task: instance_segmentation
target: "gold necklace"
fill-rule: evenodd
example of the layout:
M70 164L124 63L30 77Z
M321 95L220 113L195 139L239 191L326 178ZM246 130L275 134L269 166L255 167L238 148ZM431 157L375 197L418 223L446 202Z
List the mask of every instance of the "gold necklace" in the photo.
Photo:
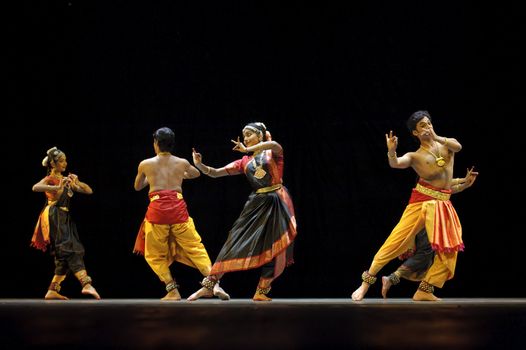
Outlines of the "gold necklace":
M436 155L428 149L424 147L421 144L421 148L428 152L435 158L435 162L437 166L442 167L446 164L446 163L445 159L441 156L440 150L437 146L438 156Z
M171 152L158 152L157 155L171 155Z
M253 155L253 159L255 166L256 169L254 173L254 177L258 179L262 179L266 174L266 171L262 168L263 164L263 162L262 162L258 165L256 160L256 156L261 152L257 152L259 153Z

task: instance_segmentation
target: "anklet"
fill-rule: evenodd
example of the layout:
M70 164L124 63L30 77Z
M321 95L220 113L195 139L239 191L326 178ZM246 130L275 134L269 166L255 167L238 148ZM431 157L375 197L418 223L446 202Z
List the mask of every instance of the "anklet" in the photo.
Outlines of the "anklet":
M378 277L373 276L368 273L368 271L364 271L362 274L362 281L370 285L374 284L376 282L377 278Z
M420 290L427 293L434 293L434 286L422 280L418 288Z
M179 285L174 281L171 282L167 284L166 285L166 290L168 293L174 290L179 288Z

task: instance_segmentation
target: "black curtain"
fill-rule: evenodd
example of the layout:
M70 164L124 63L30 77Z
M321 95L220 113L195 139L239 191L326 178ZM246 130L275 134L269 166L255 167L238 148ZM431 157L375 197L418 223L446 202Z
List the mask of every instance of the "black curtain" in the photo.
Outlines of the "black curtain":
M44 204L44 195L30 190L46 173L40 163L47 149L56 145L68 155L68 169L94 188L93 196L75 195L71 210L86 250L86 266L102 298L159 298L165 289L143 258L132 253L135 237L148 203L146 191L134 192L133 183L139 161L153 156L152 132L165 125L176 131L176 154L190 160L192 146L203 154L205 163L218 168L241 156L232 149L231 140L240 135L244 124L262 120L285 151L285 182L295 203L298 227L294 264L273 284L274 298L347 298L360 282L360 276L403 212L416 179L414 171L388 168L384 135L391 130L400 138L398 154L417 149L404 123L414 110L429 110L438 135L457 138L464 148L456 157L454 177L462 177L472 165L481 173L474 187L452 198L463 226L466 250L459 255L456 277L437 293L440 297L525 297L524 279L518 259L523 250L518 207L510 200L525 192L516 182L518 169L507 167L503 155L517 150L506 141L519 137L522 131L514 126L522 106L515 104L519 85L517 45L510 35L518 26L518 11L502 7L490 11L467 2L358 4L243 2L184 3L38 1L18 3L8 24L8 111L4 127L5 221L0 297L42 298L54 272L52 258L28 246L38 214ZM214 179L203 177L183 183L185 200L213 261L251 190L243 176ZM258 270L226 274L221 285L235 298L251 297L257 284ZM201 277L198 271L176 263L171 267L185 297L198 288ZM406 281L392 290L392 297L411 297L417 284ZM78 283L72 277L63 284L68 296L80 297ZM393 261L381 273L389 274L401 262ZM379 287L370 291L368 297L380 297ZM517 135L499 132L501 127Z

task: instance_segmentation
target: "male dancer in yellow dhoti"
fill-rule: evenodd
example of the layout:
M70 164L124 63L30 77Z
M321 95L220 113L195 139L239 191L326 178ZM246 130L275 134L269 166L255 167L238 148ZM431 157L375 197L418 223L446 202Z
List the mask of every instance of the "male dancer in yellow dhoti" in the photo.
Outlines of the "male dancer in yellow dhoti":
M362 274L362 284L352 295L352 299L358 301L363 299L369 288L376 280L376 274L391 260L402 255L415 246L415 237L422 229L426 230L428 238L435 255L433 263L426 273L413 297L417 301L432 301L441 300L434 295L434 287L442 288L445 282L454 276L457 256L457 252L463 250L462 232L459 219L449 199L453 186L460 186L453 181L454 154L461 150L462 146L456 139L437 136L432 125L430 114L426 111L417 111L408 119L407 124L410 131L420 142L420 147L414 152L409 152L400 157L396 155L398 140L391 132L385 135L388 151L387 155L390 167L401 169L412 167L419 176L419 180L412 192L411 198L399 222L376 254L369 269Z
M398 284L402 278L407 280L420 282L426 275L428 269L432 266L435 256L435 252L432 248L427 235L427 233L424 229L415 236L415 244L414 249L398 258L405 261L392 273L388 276L382 276L382 296L387 299L387 293L392 286ZM471 187L479 174L471 168L467 170L467 175L463 178L457 178L452 180L451 194L457 193Z
M182 185L183 179L191 179L200 176L200 172L185 159L171 154L175 141L175 135L171 129L165 127L157 130L154 134L154 148L156 156L142 161L139 165L134 187L138 191L149 185L149 193L150 203L144 220L137 236L134 252L143 254L148 264L166 286L167 295L161 300L180 300L179 287L172 275L169 268L173 261L177 261L198 269L204 277L209 275L211 268L211 261L189 214L182 193ZM227 295L223 290L221 296ZM215 289L221 289L217 285Z

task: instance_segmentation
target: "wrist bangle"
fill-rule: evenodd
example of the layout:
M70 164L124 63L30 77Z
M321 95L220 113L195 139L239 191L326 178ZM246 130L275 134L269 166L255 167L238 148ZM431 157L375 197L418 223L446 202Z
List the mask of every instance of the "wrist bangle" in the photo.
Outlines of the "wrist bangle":
M396 159L397 157L396 151L395 153L394 151L394 155L392 155L388 152L387 151L387 155L389 159Z
M211 170L212 169L208 166L206 166L206 167L208 171L206 172L203 171L204 174L206 175L210 174Z

